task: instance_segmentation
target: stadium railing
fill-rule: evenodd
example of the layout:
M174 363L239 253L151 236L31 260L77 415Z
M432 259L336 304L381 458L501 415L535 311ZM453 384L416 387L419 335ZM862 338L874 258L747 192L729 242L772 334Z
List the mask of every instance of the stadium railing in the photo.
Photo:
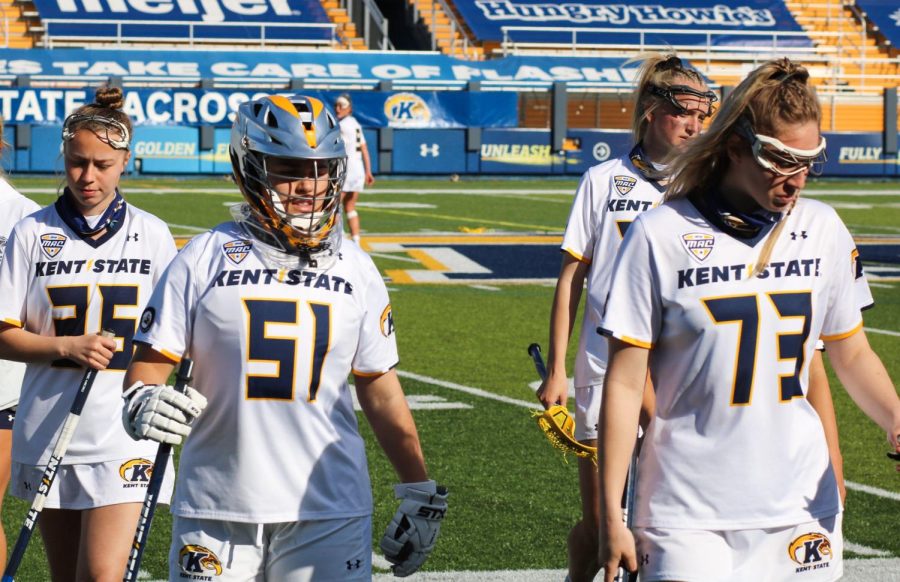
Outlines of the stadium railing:
M166 43L191 47L197 44L210 44L223 43L231 45L252 44L262 49L275 45L285 46L336 47L338 43L335 23L274 23L256 22L232 23L228 22L208 23L193 21L166 21L144 20L115 21L108 19L79 19L76 23L71 20L43 18L44 32L41 47L50 49L66 46L82 46L86 43L101 42L119 47L132 47L137 43ZM154 34L125 34L124 30L139 31L143 28L154 31ZM285 32L293 33L304 31L312 34L294 36ZM222 34L227 30L234 30L240 34ZM56 26L61 30L55 33Z

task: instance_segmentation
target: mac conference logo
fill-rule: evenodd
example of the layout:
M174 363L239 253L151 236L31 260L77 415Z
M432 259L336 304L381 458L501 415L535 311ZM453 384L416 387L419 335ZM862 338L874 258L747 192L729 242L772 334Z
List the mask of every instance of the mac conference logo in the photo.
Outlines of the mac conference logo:
M420 97L412 93L397 93L387 98L384 105L384 113L388 121L390 126L411 127L419 127L424 126L430 123L432 119L432 112L424 100Z
M238 239L223 243L223 251L227 258L237 265L243 261L249 253L252 247L251 241Z
M791 560L800 566L795 571L800 572L829 567L829 562L833 556L830 540L823 533L811 532L795 538L788 547L788 553Z
M48 233L40 235L40 241L41 249L48 258L52 259L58 256L67 240L67 237L61 234L55 233Z
M684 247L694 258L701 262L705 260L711 253L714 247L715 239L713 235L706 233L689 233L681 235L681 240Z
M623 196L627 195L636 185L636 179L630 176L614 176L614 185L619 194Z

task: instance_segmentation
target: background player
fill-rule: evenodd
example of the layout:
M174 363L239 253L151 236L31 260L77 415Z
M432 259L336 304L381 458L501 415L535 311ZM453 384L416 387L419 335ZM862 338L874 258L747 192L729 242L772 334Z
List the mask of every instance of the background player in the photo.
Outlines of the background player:
M117 189L127 166L132 132L131 120L121 111L124 101L120 88L100 88L93 103L81 107L65 119L62 138L67 186L54 204L18 222L9 240L0 273L4 299L0 307L0 356L28 363L14 429L11 493L30 502L86 367L101 368L39 522L54 580L121 579L152 463L155 444L131 442L119 423L109 421L121 415L121 383L132 352L132 336L147 297L176 250L165 222L126 203ZM117 337L102 339L98 334L103 327L113 329ZM164 498L172 491L170 480Z
M355 207L359 194L363 191L364 186L374 184L375 180L371 170L371 163L369 153L362 128L358 122L352 114L352 100L349 94L343 93L335 100L335 111L339 120L340 129L347 153L347 163L346 176L343 186L342 201L346 218L349 226L352 240L356 243L360 243L360 221Z
M22 363L4 360L0 360L0 506L9 482L11 461L12 429L26 366ZM39 205L22 195L11 186L0 170L0 262L2 262L4 248L14 225L22 218L40 209ZM6 564L7 542L4 530L0 527L0 558ZM0 148L7 147L2 134L3 126L0 120Z
M628 155L594 166L585 173L577 190L562 245L563 257L551 313L548 376L537 393L545 407L566 403L568 386L565 364L566 352L586 277L589 292L604 298L608 289L612 263L626 229L639 213L657 205L663 197L662 171L672 155L700 131L704 121L712 112L717 97L709 90L698 72L686 66L674 55L653 55L644 60L638 74L632 127L635 146ZM606 365L606 339L596 334L602 301L597 306L587 301L575 365L576 417L576 439L591 446L596 446L601 389ZM569 576L573 582L592 581L600 568L597 557L599 512L598 470L590 459L579 458L579 486L582 502L582 519L571 530L568 538ZM652 390L647 390L648 408L652 407Z
M354 374L357 396L375 434L402 481L395 492L403 501L381 545L398 576L415 572L432 549L446 506L446 492L428 479L416 429L394 368L398 359L389 299L382 278L371 260L357 245L343 245L338 201L345 170L345 151L336 120L319 99L277 96L242 104L232 128L231 152L235 179L247 203L235 208L235 219L193 239L172 263L150 301L137 338L140 343L126 377L129 412L124 419L132 435L177 443L190 431L180 458L170 561L170 578L215 571L217 580L371 580L371 496L364 445L357 426L347 376ZM195 390L185 398L164 385L174 365L186 351L194 361Z
M619 563L636 569L635 537L643 580L835 580L843 574L840 500L819 417L804 396L816 338L823 337L837 375L859 406L887 432L892 446L900 451L900 402L885 369L865 338L858 304L851 300L859 274L853 240L833 209L821 203L798 198L811 168L822 161L825 143L819 132L820 108L805 70L785 59L765 64L751 73L726 100L707 133L692 142L675 162L667 203L639 217L631 227L616 260L602 328L612 339L601 417L601 486L607 582ZM634 536L623 526L619 507L648 365L656 392L656 412L647 430L640 458ZM779 236L781 232L805 233L807 238Z

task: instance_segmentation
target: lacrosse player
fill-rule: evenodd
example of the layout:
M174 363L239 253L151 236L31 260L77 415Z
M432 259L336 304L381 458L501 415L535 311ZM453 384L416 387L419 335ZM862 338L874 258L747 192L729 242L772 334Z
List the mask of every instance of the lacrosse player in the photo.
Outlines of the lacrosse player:
M150 473L156 445L131 441L119 423L109 421L122 415L121 384L132 353L132 337L150 291L177 250L164 222L126 203L118 189L129 158L133 124L123 111L124 97L119 88L99 88L92 104L84 105L66 118L62 132L66 187L55 203L21 220L12 231L0 271L4 299L0 305L0 356L28 363L13 430L11 494L30 501L35 493L86 367L101 369L51 489L39 523L53 580L121 578ZM102 328L114 330L115 338L100 338Z
M548 377L537 393L545 407L566 403L568 387L565 357L585 278L590 296L601 298L597 304L587 300L575 365L576 422L575 438L590 446L596 446L598 417L607 356L606 339L596 333L603 301L608 289L612 262L626 229L639 214L659 204L663 196L662 171L673 154L700 132L704 120L712 114L716 95L709 90L698 72L683 65L678 56L650 56L642 63L634 96L633 134L635 145L629 154L593 167L585 173L577 190L562 244L563 258L551 312ZM573 582L592 581L600 568L597 556L599 511L599 494L597 470L591 459L579 459L579 486L582 502L582 518L572 529L568 537L569 577ZM647 390L648 408L652 408L652 390Z
M842 576L841 505L821 422L806 396L815 342L821 336L840 380L863 411L887 432L891 447L900 452L900 400L882 364L867 342L857 301L849 301L860 276L853 239L833 209L819 202L799 198L808 174L824 161L825 141L819 133L820 109L806 70L784 58L764 64L749 75L726 100L707 132L695 139L675 161L664 205L640 216L630 228L617 257L601 329L610 338L610 356L600 416L602 527L607 582L620 563L633 570L641 563L641 580L780 580L831 581ZM639 460L634 535L625 528L619 508L648 368L656 391L656 412L647 429Z
M353 241L359 244L360 240L360 222L355 206L359 196L365 186L374 184L375 180L371 170L370 156L361 125L352 114L352 101L349 94L343 93L335 100L335 111L339 121L340 129L347 153L347 164L346 175L343 186L342 197L343 207Z
M371 496L364 445L359 433L347 377L353 373L357 398L381 445L401 479L394 492L402 502L380 545L396 576L407 576L418 569L434 546L447 504L447 492L428 478L414 422L395 371L398 359L392 314L385 285L371 259L354 244L342 245L339 195L346 169L346 153L336 119L320 100L301 96L272 96L242 104L235 117L230 146L234 176L246 202L233 208L233 220L193 239L174 260L155 291L141 320L137 352L126 376L126 427L131 435L176 444L189 434L182 450L172 511L175 516L169 561L170 579L206 574L221 582L243 580L369 580L371 576ZM193 358L195 385L183 395L164 383L184 353Z
M12 429L26 366L22 363L5 360L0 360L0 506L9 482L11 461ZM39 205L17 192L1 174L0 176L0 262L2 262L4 249L13 227L22 218L40 209ZM6 563L7 543L5 533L0 527L0 558ZM0 121L0 148L5 147L2 134L2 121Z

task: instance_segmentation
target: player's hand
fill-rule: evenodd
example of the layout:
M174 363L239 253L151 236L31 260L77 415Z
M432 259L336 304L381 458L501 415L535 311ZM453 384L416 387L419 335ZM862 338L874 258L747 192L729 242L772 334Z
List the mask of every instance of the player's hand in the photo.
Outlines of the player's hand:
M109 364L117 348L117 344L114 338L101 336L98 333L78 336L61 336L61 357L75 362L84 367L103 371Z
M371 172L367 172L365 178L365 183L370 186L374 184L375 183L375 179L372 173Z
M537 396L545 409L558 404L564 406L566 405L568 394L568 380L565 373L559 374L551 371L541 385L537 391Z
M441 522L446 512L448 493L445 487L438 487L434 480L424 482L399 484L395 486L395 497L401 500L400 506L388 526L380 544L381 549L386 559L392 563L393 574L398 577L409 576L419 569L433 549L439 533Z
M124 404L123 411L123 423L126 431L134 440L147 439L176 446L191 433L191 422L206 408L207 399L191 387L186 387L185 393L178 392L172 386L162 385L146 385L138 381L123 393Z
M620 567L632 572L637 571L636 549L633 534L626 526L624 522L618 522L607 528L605 535L601 535L600 563L605 569L604 582L614 582Z

